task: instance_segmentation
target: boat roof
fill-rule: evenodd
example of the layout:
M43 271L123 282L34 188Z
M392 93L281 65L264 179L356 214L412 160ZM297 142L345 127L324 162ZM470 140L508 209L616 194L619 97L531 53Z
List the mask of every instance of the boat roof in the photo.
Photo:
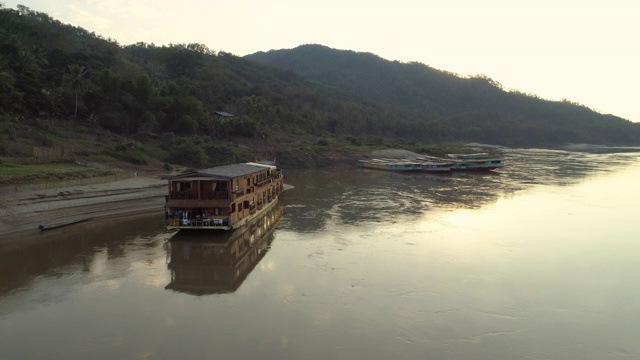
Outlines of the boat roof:
M470 159L485 158L490 156L490 154L486 153L469 153L465 154L447 154L447 156L451 158L464 159Z
M273 170L277 169L277 167L271 163L255 162L250 162L245 164L252 165L253 165L265 167L269 168Z
M227 180L251 174L269 169L273 169L276 167L272 166L254 163L242 163L240 164L234 164L215 167L198 170L193 171L165 178L165 179L170 180L190 179L196 177Z

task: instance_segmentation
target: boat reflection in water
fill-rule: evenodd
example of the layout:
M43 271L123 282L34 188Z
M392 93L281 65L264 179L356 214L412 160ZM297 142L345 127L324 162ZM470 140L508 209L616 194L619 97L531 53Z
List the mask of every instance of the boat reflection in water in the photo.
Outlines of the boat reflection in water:
M273 207L251 222L237 229L230 231L205 230L198 232L178 232L170 240L170 259L168 266L171 273L171 282L164 288L176 291L197 295L217 294L235 292L246 278L268 251L273 240L273 232L276 225L283 215L284 207L280 199Z

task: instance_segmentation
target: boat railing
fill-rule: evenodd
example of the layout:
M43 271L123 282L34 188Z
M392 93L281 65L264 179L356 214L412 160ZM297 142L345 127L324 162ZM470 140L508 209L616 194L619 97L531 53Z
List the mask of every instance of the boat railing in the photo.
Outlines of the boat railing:
M210 192L203 192L201 195L201 199L209 200L212 199L228 199L229 197L229 192L227 191L214 191Z
M174 191L170 193L170 199L179 200L195 200L199 199L203 200L220 199L229 199L229 191L215 191L203 192L199 194L197 192L189 191Z
M167 226L182 227L211 227L228 226L229 222L228 216L223 218L215 218L193 219L185 219L171 218L166 220Z
M234 192L234 195L237 197L243 196L245 193L244 189L240 189L242 190L238 190Z
M194 192L190 191L172 191L170 194L170 198L173 199L198 199L198 194Z

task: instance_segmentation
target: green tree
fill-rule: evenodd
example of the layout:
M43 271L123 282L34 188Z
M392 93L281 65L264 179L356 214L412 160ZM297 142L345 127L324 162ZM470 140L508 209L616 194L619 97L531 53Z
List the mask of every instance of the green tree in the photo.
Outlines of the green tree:
M14 77L9 72L6 60L4 60L0 55L0 89L4 89L13 86L14 81Z
M78 102L78 96L80 92L84 92L86 88L87 84L87 80L85 77L86 72L84 66L73 64L68 66L68 72L66 75L65 73L67 85L72 89L75 95L75 103L74 118L77 118Z
M169 151L169 161L172 163L195 167L204 167L204 165L208 160L208 156L200 145L194 142L193 138L186 138L173 145Z
M10 112L15 109L16 105L22 103L22 93L17 90L14 85L15 83L15 78L7 64L7 61L0 57L0 113L5 111Z

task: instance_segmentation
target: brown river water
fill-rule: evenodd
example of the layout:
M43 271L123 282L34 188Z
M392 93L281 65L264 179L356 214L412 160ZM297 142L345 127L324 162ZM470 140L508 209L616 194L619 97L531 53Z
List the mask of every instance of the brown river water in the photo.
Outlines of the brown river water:
M640 192L640 152L579 152L516 149L506 152L506 168L489 174L458 173L442 177L424 174L400 174L358 169L286 171L286 183L295 186L263 217L250 226L231 233L200 234L167 232L156 215L134 217L118 223L96 222L89 226L63 228L40 234L42 242L0 252L0 359L531 359L640 359L640 282L640 231L637 208Z

